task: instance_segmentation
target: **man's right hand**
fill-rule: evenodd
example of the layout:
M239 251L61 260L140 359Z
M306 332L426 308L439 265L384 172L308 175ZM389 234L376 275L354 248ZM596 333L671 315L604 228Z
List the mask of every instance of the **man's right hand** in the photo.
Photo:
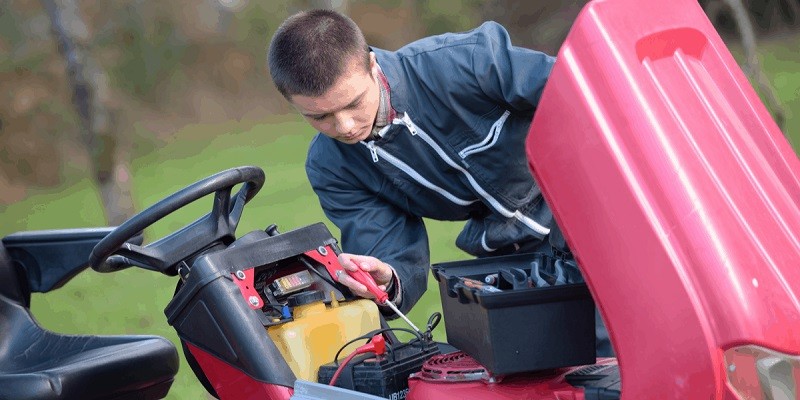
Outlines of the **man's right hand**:
M345 270L350 271L356 271L360 269L368 273L372 276L380 290L386 291L388 285L393 278L393 269L387 264L374 257L345 253L341 253L338 258L340 263ZM347 274L341 274L338 278L338 282L349 288L352 293L365 298L373 299L376 297L369 292L366 287Z

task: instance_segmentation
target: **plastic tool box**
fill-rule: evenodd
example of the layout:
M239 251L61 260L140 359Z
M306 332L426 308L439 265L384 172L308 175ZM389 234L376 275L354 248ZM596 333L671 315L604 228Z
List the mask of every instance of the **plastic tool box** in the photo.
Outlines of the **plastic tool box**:
M497 375L595 363L595 309L593 300L585 283L575 283L542 287L509 287L490 285L483 288L464 282L485 282L485 278L502 279L502 272L523 271L529 278L534 262L543 267L551 266L557 260L546 255L531 253L434 264L432 269L439 285L448 342L473 357L492 373Z

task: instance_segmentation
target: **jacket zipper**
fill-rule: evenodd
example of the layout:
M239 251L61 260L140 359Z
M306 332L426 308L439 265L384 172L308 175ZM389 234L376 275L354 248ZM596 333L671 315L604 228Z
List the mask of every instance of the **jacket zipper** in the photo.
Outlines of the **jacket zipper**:
M374 141L366 142L361 143L369 148L373 162L378 162L381 157L389 163L400 170L405 173L420 184L438 193L452 202L459 205L467 206L478 201L477 199L471 200L466 200L458 197L429 181L408 165L385 150L376 146Z
M481 245L485 251L489 252L493 252L497 250L498 249L494 248L489 247L486 241L486 237L487 233L488 232L484 231L481 236Z
M484 151L492 147L498 140L505 122L510 115L510 111L505 111L501 117L491 126L489 133L480 143L474 144L465 148L459 152L459 156L463 159L472 154Z
M371 141L366 143L367 147L369 148L373 163L374 162L375 163L379 161L379 158L377 153L377 149L374 143L374 141Z
M441 147L426 133L413 123L408 113L404 113L401 119L396 118L392 123L403 123L408 128L412 135L420 138L428 144L439 156L443 161L463 174L468 180L473 189L494 209L499 213L507 218L515 218L521 222L530 229L542 235L549 235L550 229L540 224L523 214L518 210L511 211L503 206L498 200L493 197L481 187L470 173L451 159Z

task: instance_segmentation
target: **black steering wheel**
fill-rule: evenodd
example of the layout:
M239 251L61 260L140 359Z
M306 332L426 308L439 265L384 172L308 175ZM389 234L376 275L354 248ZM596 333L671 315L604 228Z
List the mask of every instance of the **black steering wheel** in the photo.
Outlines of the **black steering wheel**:
M173 276L177 274L177 265L182 261L218 242L231 242L235 239L234 234L241 217L244 205L262 188L265 178L263 169L252 166L244 166L223 171L195 183L173 194L127 220L104 238L93 248L89 261L92 268L99 272L114 272L133 265ZM146 246L140 246L125 242L135 237L146 228L175 211L211 193L215 193L212 211L199 219L175 232ZM231 196L232 188L239 183L244 184L235 195Z

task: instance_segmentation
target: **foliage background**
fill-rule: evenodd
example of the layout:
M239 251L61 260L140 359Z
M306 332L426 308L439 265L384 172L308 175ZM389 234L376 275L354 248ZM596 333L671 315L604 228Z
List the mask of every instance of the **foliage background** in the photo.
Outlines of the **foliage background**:
M393 49L424 35L468 29L487 19L497 19L508 27L516 44L556 53L583 1L479 1L475 0L309 1L187 0L152 2L138 0L80 1L80 7L89 29L91 53L110 76L111 106L117 111L117 133L130 160L130 179L135 207L140 210L192 182L226 168L242 165L256 165L266 169L267 186L246 208L239 234L277 223L283 231L325 220L301 168L312 130L297 118L271 85L264 64L267 42L281 21L295 11L318 5L341 7L360 24L372 46ZM81 141L78 121L70 101L62 57L57 53L46 14L37 0L0 1L0 237L21 230L103 226L107 224L96 185L91 177L88 151ZM166 324L163 309L171 297L175 280L141 270L132 269L106 276L88 270L55 292L33 296L33 311L43 326L63 333L156 334L178 342L173 330ZM800 38L797 34L797 1L745 1L756 30L761 63L785 110L785 129L796 149L800 142L800 51ZM428 221L434 263L467 257L452 245L461 224ZM146 232L148 240L161 237L208 211L210 198L173 215ZM169 398L202 398L207 395L184 363ZM431 312L440 309L437 290L431 278L428 292L410 316L418 324L423 324ZM734 54L742 60L736 27L725 13L711 16ZM700 1L709 11L715 1ZM437 339L445 339L442 327L438 328Z

